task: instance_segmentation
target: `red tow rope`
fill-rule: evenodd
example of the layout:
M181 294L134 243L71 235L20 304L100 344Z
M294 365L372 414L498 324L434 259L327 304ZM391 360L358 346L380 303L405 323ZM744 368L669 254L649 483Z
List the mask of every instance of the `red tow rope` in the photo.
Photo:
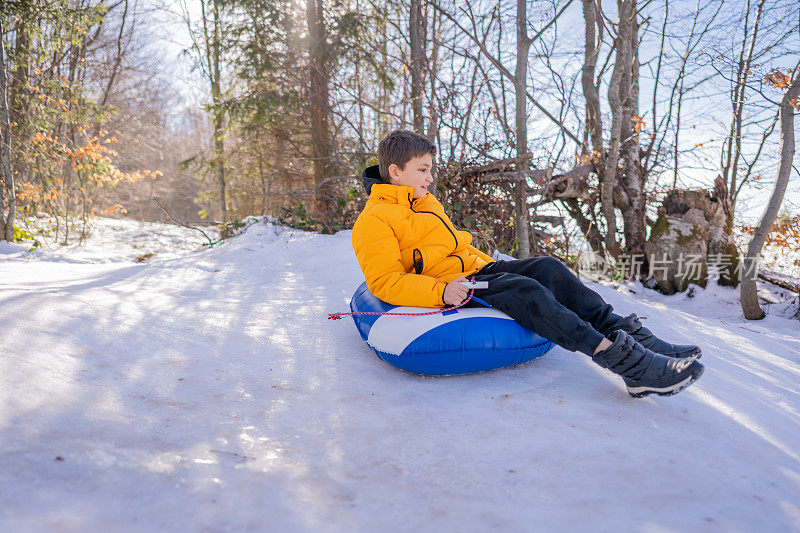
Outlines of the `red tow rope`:
M457 309L463 306L471 300L475 289L471 289L467 298L458 305L446 308L438 309L433 311L421 313L402 313L380 312L342 312L332 313L328 315L328 320L341 320L343 316L362 315L379 315L402 316L425 316L443 313Z

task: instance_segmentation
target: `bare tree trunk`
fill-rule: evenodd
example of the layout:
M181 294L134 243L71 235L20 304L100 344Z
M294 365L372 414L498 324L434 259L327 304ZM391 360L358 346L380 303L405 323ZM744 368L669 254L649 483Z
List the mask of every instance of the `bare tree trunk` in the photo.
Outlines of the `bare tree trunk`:
M10 151L11 133L8 103L8 83L6 71L5 49L0 40L0 240L12 241L15 212L15 197L14 178L10 162Z
M270 174L267 183L264 215L269 215L271 208L271 192L274 179L278 171L280 161L287 144L288 140L286 137L281 140L281 145L275 156L270 170Z
M256 156L257 160L259 178L260 180L262 197L260 211L260 216L267 216L268 200L268 190L267 179L264 172L263 165L263 159L260 153Z
M435 96L436 94L436 79L438 74L439 62L439 52L441 45L439 40L435 39L432 44L431 57L428 63L428 72L430 96L429 103L429 114L428 131L427 136L431 142L436 143L438 137L439 117L439 110ZM435 12L432 17L432 30L435 34L442 26L440 13Z
M30 72L30 56L31 52L30 41L30 29L28 16L22 16L16 26L16 39L14 59L14 71L7 74L11 77L8 93L8 102L9 124L17 124L16 132L19 132L28 112L28 101L23 95L24 88L28 83ZM23 158L17 157L14 166L15 175L25 179L28 175L28 167ZM8 145L10 154L10 130L8 130ZM13 223L10 224L13 230Z
M439 53L440 43L439 39L433 39L431 57L428 63L428 72L430 96L429 99L429 116L427 137L433 143L438 146L439 110L436 97L436 81L438 73ZM433 13L432 20L432 30L434 37L441 26L441 15L438 11ZM431 186L432 190L437 191L438 177L437 167L435 164L433 175L434 180ZM439 156L441 161L441 152Z
M71 193L73 190L73 183L77 182L77 186L80 187L81 179L80 172L73 169L71 165L65 165L65 176L64 181L66 185L63 190L66 194L64 200L64 239L63 244L67 245L69 242L70 231L75 229L76 224L72 223L70 219L70 211L72 203ZM83 81L83 75L85 75L85 71L82 65L85 59L87 41L84 39L79 42L72 45L69 50L70 58L68 62L68 70L67 79L70 84L76 81ZM68 121L64 121L59 125L59 129L63 128L63 134L64 138L69 140L68 144L73 151L77 146L76 131L76 124Z
M628 31L627 38L630 50L623 77L623 98L622 143L622 151L624 155L623 182L624 197L627 201L622 208L626 246L626 252L630 254L643 254L646 235L644 180L640 159L639 133L642 126L641 118L639 114L639 101L638 16L636 0L630 0L630 19L626 25Z
M224 142L223 113L219 107L222 101L220 68L221 38L219 4L220 0L212 0L212 21L213 26L209 35L205 10L205 2L201 2L208 74L210 78L212 102L214 106L213 115L214 130L213 135L214 159L213 166L219 189L220 214L222 223L228 222L226 185L225 177Z
M389 120L386 112L389 106L389 90L387 89L385 81L381 80L378 89L378 109L376 115L377 122L376 127L377 137L374 144L376 148L379 143L389 132ZM380 59L382 65L389 65L387 24L385 19L382 16L378 21L378 33L380 37L379 46Z
M586 104L586 127L591 143L591 148L601 159L604 151L602 135L602 120L600 104L599 91L594 79L597 59L603 37L603 27L600 9L595 0L583 0L583 10L585 25L585 58L582 70L581 82ZM599 39L595 35L595 23L599 32Z
M221 109L215 109L214 128L215 142L214 147L216 167L216 173L220 194L220 205L222 222L226 223L228 219L226 186L224 134L223 123L223 113ZM215 105L220 105L222 100L220 66L221 43L220 27L219 0L214 0L213 6L214 16L213 20L214 28L213 53L213 70L212 95Z
M330 128L331 124L330 118L331 114L329 96L330 69L329 64L329 48L324 20L322 0L307 0L307 21L309 32L309 89L308 94L311 123L311 131L315 189L317 193L315 200L318 213L324 221L328 218L332 205L332 182L323 183L328 176L334 175L333 151Z
M409 30L410 50L411 97L414 131L424 135L423 101L424 93L424 73L426 65L425 51L426 47L426 33L425 18L422 12L422 0L411 0L410 5Z
M123 10L121 17L119 31L115 44L116 44L116 54L107 83L100 102L100 106L105 106L114 84L124 57L124 53L122 49L123 38L129 6L128 4L128 0L122 0ZM99 128L99 123L97 127Z
M619 22L616 43L616 58L613 73L609 84L608 95L609 104L612 112L612 123L609 138L608 154L601 184L601 209L607 224L606 249L615 258L619 255L619 248L616 238L617 227L616 222L616 212L614 206L614 190L617 183L618 165L622 139L623 123L625 119L622 84L626 74L629 70L631 51L630 32L629 27L634 13L632 0L618 0Z
M747 15L745 19L744 33L734 89L732 117L730 131L724 145L727 149L723 153L726 160L722 170L723 177L728 183L728 188L732 195L731 199L734 207L736 202L738 161L741 156L741 142L743 119L743 113L745 102L745 91L750 70L765 0L760 0L758 6L749 48L745 58L744 52L747 41L749 11L750 1L746 2Z
M686 65L692 50L692 41L694 37L695 28L699 15L699 9L695 15L686 46L686 48L681 60L681 64L676 85L678 95L675 124L675 137L673 155L673 176L672 189L677 188L677 183L679 171L679 145L681 122L682 101L684 94L684 85L686 69Z
M356 86L355 88L358 105L358 117L356 133L359 144L359 150L366 152L370 150L366 139L365 130L365 100L363 87L364 83L363 76L361 70L361 61L356 61L354 65L355 82Z
M515 94L515 120L516 150L518 158L527 153L527 113L526 109L527 97L527 74L528 54L532 41L527 35L527 0L517 0L517 48L516 67L514 76ZM516 209L517 238L519 242L518 259L524 259L530 257L530 238L529 217L527 201L527 180L523 177L517 181L515 189ZM528 159L523 159L519 166L519 170L526 171L529 167Z
M735 188L731 188L731 184L729 180L729 170L731 165L733 150L733 145L736 129L737 122L741 121L742 107L739 106L739 95L740 87L744 85L743 80L743 76L744 56L747 42L751 1L747 0L745 5L744 34L742 39L739 60L737 66L737 71L731 96L732 108L731 121L728 134L723 143L720 153L720 162L723 179L727 182L729 191L735 195Z
M759 305L755 278L757 273L758 259L767 237L777 217L789 181L795 150L794 119L794 109L793 105L800 94L800 72L795 72L793 80L781 101L779 113L781 128L780 155L778 175L769 202L760 222L754 233L749 245L744 261L741 285L741 303L745 318L752 320L764 318L765 314Z
M15 67L13 73L8 73L11 77L10 85L8 96L10 123L20 123L24 110L22 109L23 99L17 99L21 96L22 88L28 83L29 69L30 40L27 20L23 18L17 22L16 29L17 34L15 48Z
M659 52L657 58L657 62L655 76L653 82L651 118L654 132L658 129L658 90L661 79L662 64L664 63L666 33L669 17L669 12L670 2L668 0L664 2L665 11L661 29ZM653 137L650 142L647 151L644 155L645 166L649 158L652 154L655 140Z
M591 141L591 145L583 147L586 152L595 163L595 167L602 185L605 172L605 158L603 142L603 129L599 91L599 87L595 82L595 75L597 59L603 40L603 25L601 9L596 0L583 0L583 11L585 26L584 63L582 68L581 83L586 105L586 137ZM577 199L571 198L562 200L567 208L571 216L575 219L593 250L601 255L605 254L604 240L597 226L585 216ZM594 34L596 25L599 36Z

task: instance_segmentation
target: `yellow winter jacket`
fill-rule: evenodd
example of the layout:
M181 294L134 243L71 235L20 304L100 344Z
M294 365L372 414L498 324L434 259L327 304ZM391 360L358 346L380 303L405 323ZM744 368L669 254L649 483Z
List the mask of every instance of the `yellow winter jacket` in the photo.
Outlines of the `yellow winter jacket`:
M389 184L373 184L368 202L356 221L352 233L352 243L357 259L366 279L367 288L378 298L395 305L430 307L444 307L443 294L446 284L461 276L469 276L494 259L471 246L472 236L469 232L456 230L439 201L429 193L425 197L413 199L414 188Z

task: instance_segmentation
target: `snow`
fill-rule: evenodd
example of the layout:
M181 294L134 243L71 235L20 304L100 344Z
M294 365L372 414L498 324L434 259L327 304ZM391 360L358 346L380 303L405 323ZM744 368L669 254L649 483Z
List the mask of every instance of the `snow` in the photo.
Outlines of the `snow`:
M778 272L795 280L796 283L800 277L800 248L795 248L793 243L790 239L784 247L775 243L769 244L765 244L761 251L759 263L759 268L763 270L774 272ZM747 255L747 250L752 236L746 233L734 233L734 237L740 254L743 257Z
M150 252L164 258L173 258L180 257L204 244L218 239L218 232L212 228L192 229L171 224L134 221L99 217L93 220L90 238L81 243L75 240L75 229L70 239L70 244L66 246L55 244L52 237L55 221L48 217L40 217L20 221L20 225L27 231L37 236L40 247L32 247L30 242L25 245L0 241L0 259L6 254L18 254L11 258L29 260L36 259L47 262L102 263L133 261L136 257ZM60 234L63 240L63 228ZM43 238L42 233L49 235ZM208 235L208 240L203 234Z
M327 237L258 222L233 239L202 249L203 236L184 228L154 228L131 222L102 220L86 247L28 251L27 246L0 244L0 531L404 531L571 530L703 531L800 530L800 322L790 317L790 303L772 305L765 321L743 320L735 291L717 287L667 298L633 283L614 288L590 284L620 312L647 315L646 325L672 342L696 342L703 348L706 370L699 382L675 397L628 398L621 380L580 355L558 348L528 364L489 373L433 379L400 372L374 357L349 321L326 321L327 313L347 310L349 297L363 279L350 247L350 231ZM147 250L157 255L142 264L132 260Z

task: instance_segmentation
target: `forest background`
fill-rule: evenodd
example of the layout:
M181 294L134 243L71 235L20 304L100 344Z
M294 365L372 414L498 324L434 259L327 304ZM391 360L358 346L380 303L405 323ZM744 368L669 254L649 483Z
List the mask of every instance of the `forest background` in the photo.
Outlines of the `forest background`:
M695 208L706 213L701 241L706 280L715 228L724 233L719 250L729 250L748 272L764 246L800 250L800 182L793 159L800 78L800 4L794 0L634 1L601 2L596 0L515 1L227 0L115 0L14 0L3 3L0 63L0 176L0 239L63 242L84 239L92 216L103 215L196 225L217 224L226 236L249 215L271 215L294 227L330 233L351 227L366 198L358 176L364 167L374 163L378 140L395 128L413 129L429 137L437 146L436 194L456 224L472 232L478 246L523 257L547 252L575 265L582 249L615 263L656 250L675 257L675 241L664 245L665 227ZM757 301L745 316L763 316Z

